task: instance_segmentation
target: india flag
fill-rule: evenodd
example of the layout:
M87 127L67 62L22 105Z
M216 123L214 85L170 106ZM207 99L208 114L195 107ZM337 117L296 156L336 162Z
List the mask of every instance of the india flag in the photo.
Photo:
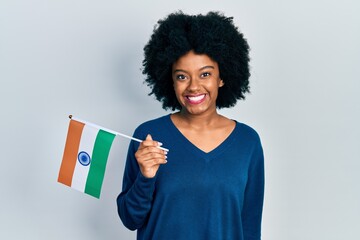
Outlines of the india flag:
M58 182L62 183L70 187L86 193L97 198L100 198L100 194L106 168L107 161L111 146L116 134L111 133L92 124L82 122L77 120L71 119L69 125L65 148L61 165L58 178Z

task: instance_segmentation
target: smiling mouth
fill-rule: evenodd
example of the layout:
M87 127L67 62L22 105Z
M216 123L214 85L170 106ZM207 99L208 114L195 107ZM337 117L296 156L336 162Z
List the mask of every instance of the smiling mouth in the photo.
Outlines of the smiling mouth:
M202 102L205 98L206 94L200 94L202 95L190 96L186 96L186 100L187 99L189 103L193 104L197 104Z

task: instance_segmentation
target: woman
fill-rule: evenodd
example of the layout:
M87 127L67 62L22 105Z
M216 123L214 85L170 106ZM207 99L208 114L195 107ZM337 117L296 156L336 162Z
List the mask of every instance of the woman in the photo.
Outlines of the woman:
M125 226L132 230L138 229L137 239L175 240L179 239L194 240L224 239L251 240L260 239L264 186L264 164L262 148L258 134L249 126L227 118L217 113L218 108L235 106L237 99L244 99L244 94L249 91L249 47L243 36L234 25L232 19L215 12L211 12L205 15L188 15L178 12L160 20L144 50L145 54L143 73L147 76L146 80L157 100L161 101L164 109L178 110L177 112L143 123L135 130L134 137L145 139L141 144L134 142L130 143L123 181L123 189L117 199L118 213ZM159 148L163 143L169 152L164 151Z

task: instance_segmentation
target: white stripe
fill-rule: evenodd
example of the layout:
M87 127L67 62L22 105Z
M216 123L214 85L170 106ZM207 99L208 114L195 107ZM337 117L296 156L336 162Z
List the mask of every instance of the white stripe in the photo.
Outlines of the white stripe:
M92 158L92 155L93 149L95 142L99 129L97 129L91 126L85 124L82 134L79 147L79 152L84 151L89 154L90 158ZM78 160L77 160L72 180L72 184L71 187L80 191L83 192L85 191L85 187L88 174L91 163L87 166L82 165Z

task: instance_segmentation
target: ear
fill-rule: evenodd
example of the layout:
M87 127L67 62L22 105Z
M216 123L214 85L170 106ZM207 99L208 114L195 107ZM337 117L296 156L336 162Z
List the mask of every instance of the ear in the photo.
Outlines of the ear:
M224 82L221 78L218 86L220 87L224 86L225 83Z

